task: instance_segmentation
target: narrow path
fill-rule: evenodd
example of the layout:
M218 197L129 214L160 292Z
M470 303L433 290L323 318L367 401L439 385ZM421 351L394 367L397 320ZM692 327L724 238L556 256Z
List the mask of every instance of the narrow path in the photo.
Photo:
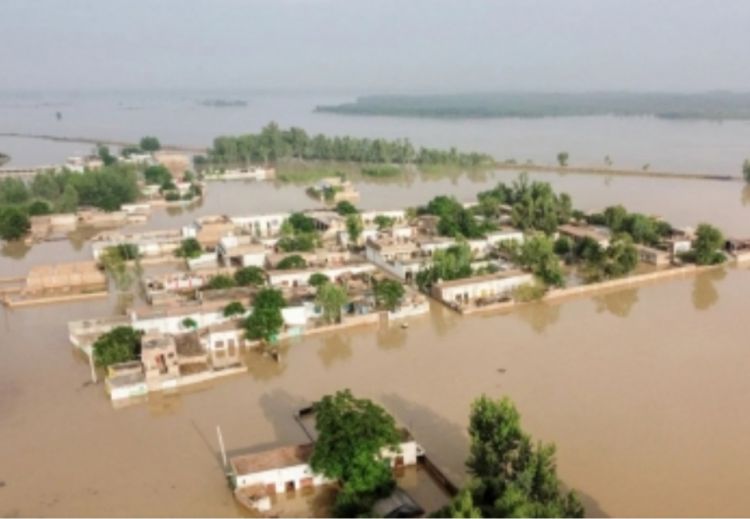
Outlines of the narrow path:
M14 137L45 140L59 142L81 143L90 144L99 144L122 147L127 146L137 146L139 143L105 139L97 139L89 137L74 137L58 136L46 134L39 134L16 132L0 132L0 137ZM195 153L206 153L207 149L204 148L180 145L162 145L162 150L175 151L181 151Z
M518 164L496 163L495 168L501 170L506 170L548 173L567 173L584 174L608 176L615 176L649 178L659 178L697 180L706 180L735 182L743 180L740 176L723 175L708 173L695 173L660 171L649 171L630 169L618 169L603 167L541 165L533 164Z

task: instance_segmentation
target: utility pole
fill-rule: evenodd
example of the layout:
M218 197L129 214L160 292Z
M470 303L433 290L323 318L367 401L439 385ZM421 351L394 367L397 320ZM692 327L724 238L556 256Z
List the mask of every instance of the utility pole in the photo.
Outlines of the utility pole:
M223 467L226 471L227 467L227 457L223 439L223 436L221 431L220 426L217 425L216 429L217 431L217 435L221 452L223 464Z
M88 353L89 362L92 382L96 384L98 381L96 370L94 363L94 355L93 346L92 344Z

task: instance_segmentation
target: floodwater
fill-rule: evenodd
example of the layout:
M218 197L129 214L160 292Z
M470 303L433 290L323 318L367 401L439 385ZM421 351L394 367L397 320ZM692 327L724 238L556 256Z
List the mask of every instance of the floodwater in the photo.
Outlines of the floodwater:
M220 426L230 453L305 441L291 414L301 406L345 386L382 404L411 430L442 469L459 483L464 480L469 405L479 394L509 395L520 408L526 428L539 438L557 444L559 472L566 484L580 491L590 515L748 516L750 500L746 482L750 465L750 352L743 320L748 308L750 273L747 268L726 268L686 278L551 304L536 304L508 314L461 317L436 304L431 315L412 320L408 329L369 327L297 340L284 345L284 361L280 366L251 353L249 373L115 411L100 386L89 384L89 366L68 344L65 324L71 320L113 314L116 300L0 311L0 516L140 516L239 516L222 474L215 431ZM750 129L742 123L671 123L646 119L622 120L596 118L598 122L580 120L508 121L520 134L506 140L517 156L534 153L545 158L551 153L550 134L581 141L589 156L608 152L617 165L651 160L652 167L719 171L738 160ZM620 202L633 209L659 214L682 226L710 220L730 234L750 236L749 197L740 183L612 178L568 174L538 176L571 193L577 206L593 209ZM318 121L305 127L343 134L422 135L425 144L440 145L451 134L459 148L487 149L490 138L503 143L510 132L501 122L370 120L302 113L296 101L247 105L254 118L218 114L208 121L231 119L227 133L246 123L250 131L272 117L269 112L278 107L280 123ZM269 184L212 183L202 205L179 212L158 211L144 228L176 227L200 214L269 212L313 206L301 187ZM387 208L416 204L448 191L465 200L513 173L492 173L415 178L411 183L359 182L363 207ZM79 240L44 243L30 249L6 244L0 257L0 276L22 275L31 265L90 257L89 245ZM26 120L17 114L46 110L0 106L0 130L51 131L39 115ZM92 113L69 133L124 137L146 133L143 128L98 124ZM220 133L178 124L152 132L189 144L206 142L198 132ZM146 118L146 111L122 109L131 119ZM63 108L65 124L72 124L74 109ZM630 150L633 154L619 159L613 150ZM606 135L608 151L596 151ZM632 133L623 143L624 126Z

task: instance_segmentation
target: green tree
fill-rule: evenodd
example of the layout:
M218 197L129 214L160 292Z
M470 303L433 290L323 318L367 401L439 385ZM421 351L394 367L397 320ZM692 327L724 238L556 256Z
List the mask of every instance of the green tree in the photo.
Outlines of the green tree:
M360 211L349 201L344 200L337 203L335 210L338 214L343 216L356 214Z
M436 251L433 255L432 265L429 268L419 271L416 277L416 281L419 288L426 291L439 281L446 281L468 277L472 275L471 261L472 257L471 250L465 242L461 242L456 245L450 247L446 249Z
M484 517L583 517L584 510L574 492L564 493L557 476L554 456L555 448L553 444L532 443L530 436L521 428L519 412L508 398L494 401L483 395L472 404L469 429L470 443L470 454L467 465L473 483L471 488L474 505L480 508Z
M318 435L311 459L311 466L314 471L340 483L341 489L337 496L333 511L339 516L355 517L369 512L376 498L391 491L395 483L389 461L383 457L383 450L398 451L400 438L394 419L381 407L366 399L355 398L348 389L324 397L314 405Z
M724 238L722 233L716 228L708 224L702 223L696 228L696 235L693 246L693 254L696 265L708 265L721 263L725 260L725 256L721 250L724 244Z
M161 145L159 139L155 137L151 136L144 136L140 141L140 149L147 152L153 152L157 151L161 149Z
M279 290L268 288L263 288L257 293L253 302L252 312L246 319L244 323L246 334L249 338L269 342L273 341L283 326L284 323L281 309L286 306L283 296Z
M143 332L134 329L128 326L120 326L100 336L93 344L93 352L95 364L100 367L107 367L113 364L135 360L137 359L140 353L140 341Z
M392 312L396 310L401 303L405 294L405 290L403 284L398 281L390 279L384 279L376 283L374 289L375 297L378 304Z
M542 282L549 286L564 286L565 282L563 270L559 259L555 253L553 240L544 235L534 235L524 241L520 248L516 260L520 266L532 271Z
M223 274L219 274L211 277L206 285L206 289L215 289L213 290L233 288L237 285L233 277L228 275Z
M750 160L746 159L743 163L742 171L743 175L744 178L746 182L750 183Z
M181 321L181 325L184 329L188 329L195 330L198 328L198 324L196 320L192 318L188 317L186 317Z
M342 307L348 303L346 291L338 285L333 283L324 283L318 287L315 301L322 309L324 320L328 323L340 322L341 319Z
M286 257L279 261L275 268L282 270L303 269L307 267L307 263L304 258L299 255L295 254Z
M557 154L557 160L559 165L564 167L567 166L569 157L569 153L564 151Z
M431 517L442 518L466 518L473 519L482 517L482 512L480 508L474 504L474 500L471 487L465 487L459 491L449 504L429 516Z
M358 243L359 239L364 228L362 222L361 218L356 214L350 214L346 220L346 225L347 231L349 238L352 243Z
M202 247L198 241L194 238L187 238L182 241L178 249L176 249L174 253L176 257L182 257L188 259L193 259L201 256L203 251Z
M266 279L264 271L259 267L253 266L249 266L238 269L234 274L234 280L238 286L259 286L265 284Z
M18 208L13 206L0 208L0 238L7 241L17 240L26 234L30 228L30 222L25 212Z
M97 146L97 154L102 161L105 166L110 166L114 164L117 160L117 158L111 154L108 146L101 144Z
M20 179L10 177L0 180L0 204L24 204L29 200L30 194L26 184Z
M330 279L324 274L318 272L311 275L308 280L308 284L318 289L323 285L329 283Z
M164 165L153 165L146 168L143 173L144 179L146 183L151 185L168 186L168 183L172 183L172 176L169 170Z
M28 207L28 213L30 216L47 215L51 213L52 209L49 204L43 200L34 200Z
M300 233L314 233L316 230L315 221L311 218L302 213L297 212L292 214L291 214L287 220L291 226L294 231Z
M278 240L277 245L278 249L284 252L308 252L314 250L317 244L317 236L313 233L297 233L291 235L283 236Z
M245 307L241 302L237 301L233 301L225 306L223 310L223 316L229 318L243 315L246 311Z
M376 215L373 222L377 225L378 229L382 231L387 229L392 228L395 223L395 219L391 217L384 215Z
M56 205L57 212L62 213L73 213L78 209L79 201L78 193L72 184L66 184Z

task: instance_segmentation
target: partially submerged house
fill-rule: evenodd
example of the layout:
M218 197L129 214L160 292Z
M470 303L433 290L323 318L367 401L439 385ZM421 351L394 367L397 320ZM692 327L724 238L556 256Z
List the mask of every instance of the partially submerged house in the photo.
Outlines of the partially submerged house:
M486 304L499 301L510 297L513 291L521 286L533 283L534 279L532 274L518 270L509 270L481 276L471 277L436 283L432 288L432 296L449 304L461 305L478 304Z
M577 242L583 240L584 238L588 238L594 241L603 248L608 248L611 240L611 233L608 228L601 226L595 226L587 224L565 224L559 226L558 229L559 234L570 238Z

